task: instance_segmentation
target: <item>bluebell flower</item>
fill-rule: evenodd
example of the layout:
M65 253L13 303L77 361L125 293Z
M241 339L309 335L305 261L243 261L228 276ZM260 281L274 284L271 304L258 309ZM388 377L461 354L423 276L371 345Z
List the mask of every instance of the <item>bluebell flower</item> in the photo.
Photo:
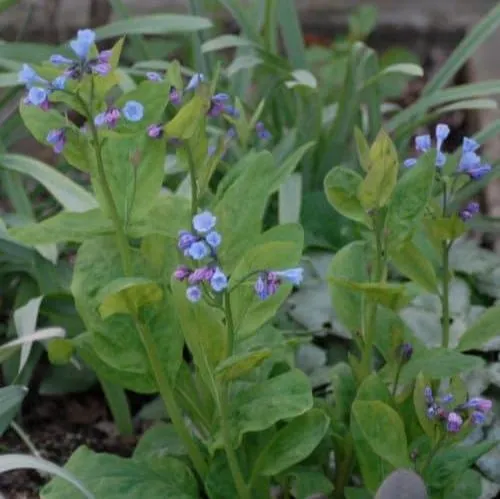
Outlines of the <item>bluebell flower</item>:
M101 75L107 75L111 70L110 59L113 51L107 50L100 52L96 58L89 59L90 51L95 41L95 34L91 29L78 30L77 36L75 40L70 41L70 47L78 58L74 60L59 54L55 54L50 57L50 62L55 65L69 66L65 71L66 76L73 79L80 79L83 75L94 73Z
M492 407L492 402L491 400L480 397L476 397L469 399L464 405L465 408L469 408L477 410L483 413L486 413L490 411Z
M181 265L174 271L173 275L176 280L183 281L188 278L192 273L191 269L185 265Z
M101 127L106 126L111 129L115 128L121 116L120 111L116 108L109 108L104 112L97 115L94 119L94 123L97 127Z
M454 398L454 396L450 393L444 395L439 398L440 403L444 404L448 404L452 402Z
M27 95L25 99L25 102L36 106L44 108L48 108L48 98L49 94L48 90L40 87L31 87L29 90Z
M475 202L469 202L465 209L461 210L459 214L460 218L464 221L470 220L472 218L480 211L480 207L479 203Z
M215 231L210 231L205 238L206 242L214 249L218 247L220 244L222 239L220 234L219 233Z
M425 399L427 404L432 404L434 401L434 399L431 387L427 386L426 386L424 390L424 397Z
M471 416L471 420L472 424L477 425L481 425L485 423L486 419L485 415L482 412L478 411L474 411Z
M303 279L303 268L294 268L282 271L272 271L278 278L283 279L297 286L300 285Z
M203 211L193 217L192 224L193 222L193 227L198 233L203 234L210 232L214 228L216 224L216 218L211 212L207 211Z
M436 143L436 157L435 164L439 169L446 163L446 157L442 150L443 143L447 138L449 136L450 130L448 126L444 124L438 124L435 129ZM417 152L422 153L429 151L432 147L432 140L430 135L426 134L415 137L415 148ZM417 158L409 158L404 161L404 166L408 168L413 166L417 163Z
M185 255L190 257L195 260L202 260L210 254L210 250L204 241L197 241L192 244L189 247L185 252Z
M47 142L53 146L53 151L57 154L61 153L64 147L66 140L65 132L64 129L57 129L49 131L49 132L46 138Z
M201 290L198 286L194 285L196 286L191 286L187 288L186 292L186 296L189 301L193 303L199 302L202 296L202 292Z
M468 175L473 179L476 180L480 178L491 171L491 166L488 164L483 164L480 157L476 152L480 145L473 139L465 137L463 140L462 153L458 166L457 171Z
M437 416L438 412L438 408L436 404L433 404L429 405L426 412L427 416L429 419L433 419Z
M187 250L194 242L198 241L198 238L194 235L187 231L183 230L179 232L178 237L178 248L183 251Z
M263 141L267 141L271 139L272 137L271 133L266 129L264 123L260 121L256 123L255 127L258 138Z
M198 284L204 282L209 282L215 272L214 268L209 266L205 266L194 270L190 275L188 279L189 284Z
M447 420L447 431L451 433L457 433L461 429L463 422L463 420L461 416L455 412L451 411L448 415Z
M169 98L173 105L177 106L181 104L182 100L181 95L179 91L173 87L171 87L169 94Z
M222 114L226 114L229 116L237 118L239 114L235 107L227 103L230 99L229 95L224 93L218 93L212 97L210 106L207 115L211 117L217 117Z
M226 276L221 270L221 269L217 267L213 275L210 280L210 284L213 290L217 292L220 292L227 288L228 282L228 280Z
M163 79L162 75L156 72L147 72L146 75L147 79L151 81L159 82L163 81Z
M126 119L132 122L137 122L141 120L144 115L144 106L139 102L132 100L126 102L122 110L122 111Z
M53 90L64 90L67 81L67 77L63 75L60 75L53 80L50 85Z
M42 83L48 83L44 79L40 77L34 69L30 66L24 63L22 67L18 74L18 81L26 86L28 89L38 84Z
M163 126L160 124L153 124L148 127L147 132L148 136L151 138L157 139L162 137L164 132Z
M201 73L197 73L192 76L187 85L185 89L186 92L194 90L203 82L205 81L205 76Z

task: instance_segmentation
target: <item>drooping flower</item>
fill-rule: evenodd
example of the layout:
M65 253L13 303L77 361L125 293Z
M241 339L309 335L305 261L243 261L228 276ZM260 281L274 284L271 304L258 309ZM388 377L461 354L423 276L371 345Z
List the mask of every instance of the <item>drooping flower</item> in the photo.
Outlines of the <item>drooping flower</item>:
M227 276L223 273L221 269L217 267L215 271L210 280L210 284L213 290L217 292L220 292L227 288L228 282Z
M157 139L162 137L164 132L163 126L160 124L153 124L148 127L147 132L148 136L151 138Z
M220 244L222 240L221 236L218 232L214 231L212 231L207 234L205 238L206 242L210 245L210 247L214 249L218 247Z
M475 397L468 400L464 405L464 407L474 409L483 413L487 413L491 410L492 406L492 401L481 397Z
M486 419L485 415L482 412L478 411L474 411L471 416L471 420L472 424L477 426L481 425L485 423Z
M38 84L42 83L48 83L42 78L41 78L33 68L27 64L23 64L22 68L18 74L18 81L26 86L28 89Z
M198 241L198 238L190 232L183 230L182 229L179 233L178 238L178 248L182 250L183 251L187 250L194 242Z
M479 203L475 202L469 202L466 207L462 210L460 211L459 215L462 220L465 221L469 220L474 217L475 214L479 213L480 209L480 207Z
M463 140L462 149L462 153L457 170L459 173L463 173L469 175L471 179L477 180L491 171L491 165L482 163L481 157L476 152L480 145L473 139L465 137Z
M109 128L115 128L121 116L121 113L119 109L110 107L104 112L99 114L94 118L94 122L97 127L107 126Z
M299 285L302 281L303 275L303 268L293 268L282 271L268 271L260 273L256 281L254 288L257 295L261 300L263 300L276 293L283 281L287 281L295 285Z
M177 106L181 104L182 100L180 92L175 88L173 87L172 86L169 92L169 98L173 105Z
M61 153L64 147L66 140L65 132L64 129L56 129L48 132L46 139L48 143L50 143L53 147L53 151L57 154Z
M300 285L303 279L303 268L297 267L299 268L292 268L287 270L281 271L273 271L274 274L279 278L287 281L297 286Z
M439 169L446 163L446 157L442 150L443 143L449 135L450 131L449 127L444 124L438 124L435 129L436 145L436 157L435 164ZM415 137L415 148L417 152L422 153L429 151L432 147L432 140L430 135L426 134ZM404 166L408 168L413 166L417 163L417 158L409 158L404 161Z
M144 114L144 107L139 101L131 100L126 102L122 109L123 114L128 121L134 122L138 122L143 118Z
M201 73L195 73L191 78L188 83L185 89L186 92L194 90L203 82L205 81L205 76Z
M25 99L25 102L32 105L40 107L45 110L49 108L49 103L48 99L49 93L47 89L39 87L31 87L29 90L27 95Z
M53 80L50 85L53 90L63 90L65 87L67 81L67 77L63 75L60 75Z
M68 66L65 70L65 75L70 78L75 79L80 79L83 75L93 73L101 75L107 75L111 70L110 58L112 54L112 50L107 50L100 52L96 58L89 59L90 51L95 41L95 34L91 29L78 30L76 39L70 41L70 46L76 56L76 60L64 56L59 54L55 54L50 57L50 62L55 65Z
M193 217L192 224L193 222L193 227L198 233L203 234L210 232L214 228L216 224L216 218L211 212L207 211L203 211Z
M184 265L180 265L174 272L173 275L176 280L183 281L188 278L191 274L192 272L190 268Z
M258 138L263 141L267 141L271 139L272 137L271 133L266 129L264 123L260 121L256 123L255 127Z
M451 411L448 415L446 428L447 426L447 431L451 433L456 433L460 430L463 423L463 420L461 416L455 412Z
M191 286L186 289L186 296L189 301L193 303L199 302L202 297L202 292L200 288L198 286L194 285L195 286Z
M164 81L163 80L163 76L160 74L156 72L147 72L146 75L147 79L151 81L158 82Z

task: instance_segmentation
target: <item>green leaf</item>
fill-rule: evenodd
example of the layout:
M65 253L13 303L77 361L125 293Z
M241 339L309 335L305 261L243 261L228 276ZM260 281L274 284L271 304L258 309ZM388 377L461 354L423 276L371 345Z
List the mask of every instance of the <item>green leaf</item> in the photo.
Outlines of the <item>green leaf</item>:
M145 491L150 498L160 497L182 499L195 499L199 497L196 480L187 465L176 459L167 456L127 459L104 453L96 453L83 446L77 449L64 468L78 477L85 486L98 498L115 499L126 497L132 499L144 498ZM42 488L41 495L42 499L54 499L74 497L73 488L60 478L55 478Z
M391 405L392 403L392 397L387 387L381 379L375 372L366 377L365 379L361 384L356 395L356 400L361 401L379 401Z
M326 176L324 180L324 188L326 196L331 205L341 214L350 219L364 224L370 226L371 224L369 218L358 197L358 192L363 181L361 176L351 169L339 166L332 169Z
M136 16L129 19L113 22L106 25L95 30L97 40L112 38L119 36L137 34L146 34L151 35L158 34L163 35L170 34L195 32L201 30L207 29L212 27L212 22L208 19L200 17L194 16L175 14L154 14L156 15Z
M278 17L281 33L288 58L294 68L306 68L307 64L306 51L301 29L300 20L296 4L291 4L285 0L278 0Z
M433 489L442 489L457 479L473 464L484 454L497 445L497 442L490 442L486 441L476 445L467 446L465 451L464 447L456 445L439 451L432 460L426 469L423 477L427 485Z
M204 481L204 487L209 499L233 499L238 496L238 494L225 454L222 452L218 452L210 462L209 469Z
M438 217L424 220L425 226L432 239L439 241L446 242L451 241L458 238L467 231L467 226L458 215L453 215L449 217Z
M474 499L481 497L482 489L482 476L479 472L472 469L467 469L449 489L445 492L444 499Z
M46 347L49 360L51 364L62 365L66 364L70 361L75 349L72 341L64 338L55 338L48 342Z
M203 369L208 364L213 369L226 356L227 333L226 328L223 323L223 315L220 310L210 306L204 300L194 304L186 298L186 285L177 281L172 279L172 290L173 296L184 338L195 360L196 365L199 369ZM208 376L208 371L204 374Z
M496 306L488 309L470 326L460 339L457 348L458 350L463 351L477 349L485 343L498 335L498 328L500 317L500 306Z
M357 400L353 403L352 410L352 417L358 426L367 442L375 453L395 467L410 467L410 461L408 455L406 437L403 423L396 412L387 405L378 401L363 401Z
M337 420L348 426L351 406L356 396L356 392L357 388L356 383L352 369L347 363L341 362L333 366L331 373L332 385L332 390L335 395L335 403L332 410Z
M329 420L325 413L319 409L313 409L298 417L277 432L268 444L264 448L255 462L253 471L254 475L275 476L303 460L310 455L319 444L328 430Z
M302 255L303 241L303 232L301 226L297 224L288 224L275 227L264 233L254 241L252 246L244 255L232 273L228 288L232 289L236 286L231 300L235 330L240 337L253 333L268 320L272 318L291 290L291 284L283 283L276 294L269 297L265 300L261 300L255 293L254 284L257 277L256 272L264 270L280 270L297 266ZM252 276L239 285L242 279L252 273Z
M313 409L298 417L277 432L271 440L262 451L255 463L253 473L265 476L275 476L308 457L320 443L327 431L329 426L329 419L324 412L318 409Z
M317 494L329 495L333 490L333 485L330 479L328 478L322 473L318 471L310 471L306 469L303 470L299 468L295 471L290 472L289 475L292 479L292 484L291 488L293 495L296 499L307 499Z
M269 428L279 421L299 416L312 408L313 401L308 377L297 368L240 391L230 400L230 425L234 448L240 446L243 435L250 432L258 432ZM222 435L218 431L210 447L212 452L218 448L222 448Z
M133 453L133 457L138 459L151 458L161 458L164 456L169 456L180 457L186 455L187 453L183 443L172 424L168 424L159 422L147 430L140 439Z
M361 326L362 308L362 299L361 294L353 290L349 290L342 286L336 284L329 278L349 280L355 282L364 282L368 281L368 272L365 264L369 261L368 253L369 249L366 243L362 241L356 241L349 244L336 253L330 265L327 273L332 300L333 307L340 320L349 330L353 331L360 330Z
M435 174L435 152L429 152L420 158L416 164L402 176L395 189L390 203L389 203L386 221L386 229L388 232L388 242L390 250L397 250L403 243L411 238L414 231L424 214L425 208L430 198Z
M368 491L365 489L350 487L346 487L345 492L345 498L348 499L372 499L373 495Z
M370 152L370 147L362 131L358 127L354 127L354 136L356 143L358 159L360 164L365 172L368 172L371 167ZM356 192L357 192L358 187L357 185Z
M111 221L106 218L99 208L82 213L74 212L62 212L39 223L29 224L24 226L12 228L9 232L16 240L29 245L35 245L68 242L82 242L94 236L109 234L113 233L113 226Z
M242 353L231 356L219 363L215 371L215 375L222 381L231 381L243 376L250 371L262 363L263 361L271 356L272 350L268 348Z
M436 274L434 268L425 255L421 252L417 246L409 241L396 250L390 253L390 260L399 272L417 284L430 293L437 294L438 290L438 283Z
M414 380L420 372L430 379L439 379L449 377L479 368L484 365L484 361L480 357L462 354L456 351L442 348L436 348L420 352L414 354L408 363L403 366L401 373L400 382L404 384Z
M424 88L423 95L425 96L434 94L438 90L444 87L463 66L480 45L490 37L494 33L495 33L500 25L500 5L495 5L480 22L476 24L469 30L467 35L461 42L451 55Z
M421 427L428 436L433 439L435 436L435 422L428 417L427 412L427 405L424 393L425 388L431 385L426 380L423 374L419 373L417 376L413 393L413 401L416 414Z
M23 469L34 469L45 473L49 473L57 476L69 493L68 497L74 497L75 488L79 490L83 496L89 499L97 499L74 474L69 471L41 458L28 455L18 454L5 454L0 457L0 473L4 473L9 471ZM46 498L43 494L41 497Z
M99 311L103 320L112 315L123 313L127 314L132 312L137 313L140 307L147 304L161 301L163 297L163 292L159 285L150 279L137 277L135 278L119 278L109 283L99 291L97 298L100 303Z
M239 47L246 47L254 45L252 42L240 36L228 34L225 35L221 35L211 39L203 43L201 47L203 53L206 53L214 51L223 50L230 48Z
M30 176L42 184L67 211L84 212L97 207L97 203L94 197L84 189L64 175L60 173L54 168L36 159L25 156L14 154L2 154L0 157L0 165L4 168Z
M22 402L28 391L26 387L18 385L13 385L0 388L0 435L2 435L12 420L16 415L20 407Z
M382 128L371 147L369 153L370 167L365 178L358 189L358 194L361 204L365 210L369 210L379 208L385 206L388 202L396 185L399 168L399 162L397 152L388 134Z

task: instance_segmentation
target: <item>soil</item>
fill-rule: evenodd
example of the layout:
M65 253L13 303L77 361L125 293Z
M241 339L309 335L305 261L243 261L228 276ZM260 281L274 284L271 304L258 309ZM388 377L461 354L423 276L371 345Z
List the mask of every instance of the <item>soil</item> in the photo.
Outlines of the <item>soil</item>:
M84 394L68 394L64 396L37 396L24 412L22 419L19 423L43 458L60 465L64 464L75 450L81 445L85 445L97 452L108 452L124 457L130 457L138 439L148 424L138 422L135 436L125 437L120 436L108 412L104 398L100 391L95 390ZM6 499L35 499L39 497L38 491L51 477L41 475L36 470L18 470L0 474L0 493ZM28 454L29 450L14 431L8 430L0 439L0 452Z

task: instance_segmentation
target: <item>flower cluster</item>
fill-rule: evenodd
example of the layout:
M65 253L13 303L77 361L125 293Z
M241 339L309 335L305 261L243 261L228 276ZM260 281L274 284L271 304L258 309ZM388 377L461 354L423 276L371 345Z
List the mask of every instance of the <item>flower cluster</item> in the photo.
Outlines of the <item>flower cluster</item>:
M475 202L469 202L465 208L461 211L460 211L459 215L462 220L465 221L469 220L480 211L480 207L479 203Z
M264 123L260 121L256 123L255 127L257 135L258 138L262 141L267 141L271 139L272 137L271 133L266 129Z
M474 425L479 425L485 423L485 415L491 410L492 404L490 400L478 397L472 398L466 402L457 406L450 410L448 405L453 401L453 397L450 393L436 400L433 395L431 387L427 386L424 390L424 396L427 406L427 416L431 419L445 423L446 430L450 433L457 433L462 428L464 421L470 417L470 422Z
M45 110L49 109L49 95L54 91L64 89L66 82L66 76L60 76L56 78L51 82L48 81L39 76L35 70L30 65L24 64L18 74L18 81L26 86L28 91L23 103L36 106Z
M221 243L222 239L220 234L215 230L216 218L210 211L204 211L194 216L192 222L193 231L180 231L178 241L178 248L183 252L184 256L198 262L209 259L208 263L200 267L193 269L184 265L179 266L174 273L174 278L180 281L187 280L189 286L186 291L187 298L192 302L198 302L201 298L203 294L202 289L210 290L216 293L224 291L227 287L228 281L227 277L218 265L216 250Z
M76 39L70 42L70 46L76 56L76 59L71 59L59 54L51 55L50 62L55 65L66 66L64 73L65 76L72 79L78 79L87 74L107 75L111 70L110 59L112 54L112 50L106 50L99 53L96 58L89 58L89 53L95 41L95 34L91 29L78 30Z
M144 117L144 106L139 102L132 100L126 102L121 110L115 107L110 107L104 112L99 114L94 118L94 122L97 127L107 126L109 128L115 128L122 114L125 118L127 120L131 122L138 122Z
M489 164L482 163L481 157L476 152L479 148L479 144L473 139L465 137L462 144L462 152L456 173L468 175L471 179L476 180L488 173L492 169ZM446 156L442 151L443 144L449 135L450 131L449 127L444 124L438 124L435 131L436 143L436 166L441 169L446 161ZM415 148L417 152L422 153L429 151L432 147L432 140L429 134L415 137ZM404 161L404 166L408 168L413 166L417 163L417 158L409 158Z

